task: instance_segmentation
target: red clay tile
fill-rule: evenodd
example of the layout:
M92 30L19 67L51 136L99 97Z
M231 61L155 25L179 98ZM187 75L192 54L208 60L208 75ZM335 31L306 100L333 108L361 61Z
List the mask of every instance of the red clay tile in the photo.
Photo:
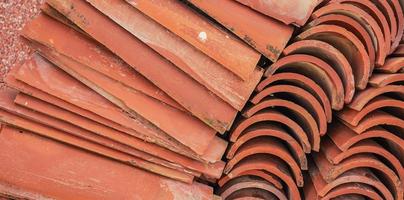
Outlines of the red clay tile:
M387 86L379 88L374 87L370 87L365 90L358 92L355 96L355 97L349 105L348 104L349 107L358 111L362 110L365 105L371 100L378 96L388 93L397 93L397 95L402 96L404 100L404 86L398 85L387 85Z
M354 34L343 28L335 25L318 25L307 30L297 36L297 40L314 39L320 40L328 43L332 45L341 51L350 63L354 76L355 83L357 88L361 89L365 88L370 75L371 75L371 70L374 66L370 66L370 59L363 44L360 41Z
M231 179L238 176L241 172L252 170L263 170L275 175L279 177L284 183L288 189L288 199L295 200L300 200L301 198L297 186L292 177L289 173L285 165L283 165L281 161L274 157L256 155L243 160L239 164L235 166L229 174L225 175L222 179Z
M249 47L240 40L209 22L208 19L186 7L183 3L173 0L127 0L127 2L137 9L156 21L165 27L215 60L244 80L248 79L255 69L260 58L260 54Z
M265 89L268 85L280 83L285 84L287 83L291 85L297 86L305 90L311 94L321 103L327 117L327 119L331 119L332 117L332 112L331 108L330 101L323 89L315 82L310 78L305 76L298 73L285 72L283 73L279 73L272 75L264 80L257 86L256 90L259 92ZM322 133L323 134L326 132Z
M326 116L326 115L322 106L316 98L311 94L302 88L290 85L274 85L266 88L253 97L250 101L255 104L257 104L265 98L270 96L279 95L278 93L285 94L295 102L303 107L315 118L318 125L320 133L326 132L327 126L327 121L331 122L331 118L326 118L332 116Z
M388 58L385 63L382 67L375 69L378 71L388 73L399 73L399 71L404 69L404 57L391 57L393 58ZM403 73L403 71L400 72Z
M340 177L329 183L327 183L322 179L320 174L317 169L310 171L311 178L313 179L314 186L317 191L319 196L323 197L327 195L334 188L350 183L358 183L369 186L373 188L377 189L378 192L382 194L385 199L394 200L393 196L389 190L380 181L371 171L365 168L360 169L354 169L350 171L343 173Z
M367 115L359 122L357 126L353 126L347 123L346 124L346 125L359 134L373 127L376 127L380 125L387 126L392 126L396 128L397 129L397 133L395 134L404 135L404 120L382 111L377 110L372 112Z
M196 0L190 0L191 3L223 25L252 47L274 62L276 61L285 47L292 35L294 27L285 25L278 21L267 17L244 6L235 1L221 0L206 0L202 1Z
M305 153L305 151L310 153L310 149L303 149L300 145L298 141L294 138L286 131L282 127L270 123L262 124L253 125L246 129L241 136L235 138L236 141L231 145L227 152L226 159L232 159L235 154L237 149L245 143L252 140L259 138L275 138L281 141L287 145L291 153L295 160L297 160L303 170L307 170L307 159ZM231 135L232 138L236 135Z
M365 11L358 7L353 5L345 4L337 4L333 3L321 8L314 12L312 16L315 18L325 15L332 14L342 14L352 18L359 22L365 28L366 28L372 39L376 52L376 60L377 66L381 66L384 64L386 56L390 50L390 39L388 43L386 43L386 38L385 38L381 29L374 18ZM343 52L349 61L350 56Z
M166 94L121 60L103 47L101 47L94 41L73 30L43 14L38 16L24 27L22 34L27 39L32 40L53 49L58 52L75 60L110 78L120 82L147 95L157 99L179 109L186 110ZM43 27L47 27L49 31L43 31Z
M336 84L336 90L342 90L338 88L344 87L344 99L345 103L349 103L353 97L355 90L355 84L354 77L351 66L345 56L337 49L328 43L317 40L302 40L293 43L286 48L283 53L286 55L299 54L305 54L313 56L319 58L329 64L334 70L338 75L338 77L334 77L333 72L327 68L323 67L325 72L329 71L331 80L334 80L332 84ZM343 84L343 86L339 85Z
M380 74L376 73L374 74L373 74L369 81L369 84L374 87L382 87L386 86L390 84L393 84L397 82L399 83L397 84L404 83L404 73L386 74Z
M8 180L8 183L25 191L30 192L39 193L47 197L59 199L125 199L136 198L140 195L153 199L163 196L169 199L175 199L175 197L188 199L197 197L203 199L212 199L212 188L199 183L185 184L167 179L114 161L103 158L70 146L37 136L29 132L22 131L12 128L6 127L0 134L1 149L0 153L1 165L0 175L2 180ZM52 168L42 163L53 163ZM9 160L10 156L18 159L18 162L14 159ZM139 184L139 180L142 180L142 184ZM117 173L111 173L112 170Z
M272 184L277 188L281 190L283 189L283 186L280 179L276 176L272 175L272 174L265 171L257 170L249 170L251 171L246 171L241 173L237 176L232 179L226 179L224 178L219 180L218 183L219 186L222 187L227 183L232 180L236 178L245 176L250 177L258 177Z
M328 117L332 116L331 115L331 109L329 105L326 105L331 101L333 108L340 109L343 107L344 93L341 81L336 73L332 67L320 59L316 57L310 55L298 54L289 55L282 58L275 63L269 67L265 74L268 78L260 83L257 87L258 91L262 90L265 86L269 84L268 82L273 80L272 76L277 73L282 72L286 72L295 73L296 79L301 77L300 74L304 76L308 77L313 80L316 84L321 85L322 88L317 87L307 82L302 85L306 85L310 84L312 89L310 89L303 87L317 97L319 101L322 101L323 105ZM324 90L322 96L321 93L313 93L314 87ZM325 97L324 91L328 93L329 101L326 95ZM304 67L304 68L308 70L300 70ZM290 80L291 78L287 78Z
M88 37L91 38L91 37L77 26L71 21L58 11L52 7L46 2L44 2L41 7L41 12L52 18L63 24ZM41 15L40 13L39 15Z
M233 168L235 166L241 161L251 156L258 155L267 155L276 157L283 161L283 163L287 165L293 175L295 179L296 184L300 187L304 186L302 172L299 165L289 152L287 148L281 143L281 141L274 138L267 137L265 138L257 138L250 140L246 142L238 148L232 151L236 152L233 158L228 161L224 171L224 173L229 173Z
M400 37L402 41L402 39L404 30L404 16L403 9L400 4L399 0L389 0L387 1L393 9L397 20L397 26L398 28L396 37L392 45L392 49L394 49L398 46L400 42Z
M283 124L291 130L291 134L298 139L302 147L307 150L311 149L311 145L309 141L308 137L302 128L295 122L288 117L277 111L273 110L265 110L259 113L258 113L253 116L242 121L237 124L234 129L230 134L230 141L232 142L236 142L236 138L239 138L242 133L249 127L255 124L257 124L261 122L275 122Z
M47 1L52 6L67 17L93 37L113 51L125 61L166 93L194 115L207 124L221 133L229 129L236 115L236 110L216 96L211 94L207 89L195 81L148 47L105 16L98 12L90 5L83 1L73 0L63 3L57 0ZM84 25L82 20L83 16L86 19ZM135 55L131 52L139 52ZM158 68L149 66L159 66ZM105 32L106 29L111 31Z
M397 158L383 147L377 143L371 140L362 141L356 144L345 151L341 151L332 141L330 138L327 137L322 140L322 148L325 148L324 153L330 163L335 164L339 164L344 160L352 156L359 154L374 154L381 157L385 160L387 160L392 168L399 177L402 183L404 179L404 169L398 158Z
M400 44L392 54L392 56L398 56L396 57L400 56L398 57L404 57L404 44Z
M20 188L16 188L15 186L5 183L0 183L0 200L20 199L35 199L52 200L52 199L48 197L38 193L30 191Z
M35 111L67 122L92 132L107 135L108 138L139 150L170 162L176 167L181 167L200 172L211 177L220 178L225 163L220 162L213 164L209 164L207 165L180 155L169 150L137 138L115 130L104 125L93 121L74 113L68 111L35 98L19 93L15 99L15 103L21 106L31 109Z
M248 78L244 81L203 53L176 35L172 33L159 24L125 2L118 0L110 0L106 1L89 1L92 5L105 14L151 48L170 61L187 74L231 105L236 109L241 110L251 94L254 88L258 83L262 75L262 69L257 67ZM287 42L290 36L291 32L286 40Z
M338 117L353 126L357 126L362 119L372 112L379 109L383 108L392 107L402 111L395 114L402 113L404 113L404 102L402 101L387 97L383 96L377 96L366 104L367 105L360 110L362 111L358 111L348 108L346 108L342 111L338 113Z
M264 180L256 178L250 177L240 177L233 179L228 182L221 188L220 189L220 196L224 199L232 199L234 198L230 198L234 193L238 192L243 193L243 190L250 188L254 188L264 190L274 195L277 199L282 200L287 200L286 196L285 195L282 190L280 190L277 188L272 184ZM243 196L243 194L238 194L239 197L239 195Z
M350 17L346 16L342 14L331 14L327 15L324 15L317 18L313 20L304 27L306 29L319 25L323 24L327 24L336 25L344 28L353 33L357 37L358 37L365 46L366 49L369 56L371 66L374 66L375 62L376 52L375 46L373 44L372 38L365 28L358 22L354 19Z
M354 182L359 183L365 184L371 186L376 189L382 194L384 198L391 200L394 199L392 194L386 186L367 168L359 168L353 169L343 173L337 178L327 183L323 178L319 170L316 165L309 168L309 173L314 187L316 192L317 190L318 195L322 197L328 194L332 189L345 184Z
M305 184L302 191L302 196L305 198L303 199L318 200L320 199L320 197L317 192L312 180L311 181L311 177L307 174L304 175L304 180Z
M267 99L257 104L250 108L247 112L250 111L254 112L249 118L254 117L255 112L256 113L260 114L261 113L269 108L277 108L286 109L290 111L284 114L294 121L304 130L307 135L310 142L313 146L319 146L320 142L320 134L318 130L316 122L306 110L302 107L292 102L276 98L271 99ZM265 129L267 126L261 126L259 125L254 127L257 129L261 128ZM247 133L243 133L242 136L243 136Z
M316 137L315 135L320 135L317 124L315 120L309 112L299 105L294 103L294 102L278 98L269 98L257 104L250 107L246 107L246 109L243 113L243 116L247 118L252 116L257 113L268 108L279 108L288 110L288 116L294 119L306 130L310 133L310 139L314 141Z
M378 25L381 29L384 36L384 41L388 47L389 51L393 48L391 48L391 43L394 38L391 37L391 31L388 23L386 18L376 5L370 1L352 0L333 0L330 2L336 2L344 4L353 5L363 10L371 16L376 21Z
M295 24L299 26L303 26L306 22L317 5L324 0L299 0L292 3L288 2L282 2L274 0L264 1L266 0L237 0L237 1L246 5L264 14L274 18L281 21L286 24Z
M388 187L391 192L392 192L396 199L402 199L403 195L403 188L399 178L392 170L383 163L375 158L374 156L361 154L362 155L355 155L348 158L336 165L332 165L332 164L328 162L324 154L321 152L314 156L315 161L323 178L328 182L330 182L335 179L339 177L343 173L353 169L360 168L369 168L377 171L381 175L383 183Z
M375 200L383 200L383 198L371 187L367 185L358 183L346 183L346 184L338 186L334 188L326 195L321 199L324 200L328 200L338 198L338 197L342 199L350 199L349 195L359 195L364 198L367 198Z
M372 128L360 134L358 134L341 123L337 122L333 122L330 127L335 131L331 131L328 135L338 147L342 152L347 150L356 144L364 140L375 139L382 139L391 146L395 147L396 152L404 152L404 140L398 136L380 127ZM397 153L399 159L403 157L404 153Z
M397 19L396 17L393 9L387 1L380 1L372 0L372 3L376 5L380 11L384 14L390 26L392 42L393 44L396 39L397 39L399 33L398 32L398 26ZM393 47L392 49L394 49Z
M226 198L231 199L250 200L269 199L277 199L277 197L272 193L268 192L268 191L256 188L247 188L245 189L236 191ZM220 199L222 199L221 196Z

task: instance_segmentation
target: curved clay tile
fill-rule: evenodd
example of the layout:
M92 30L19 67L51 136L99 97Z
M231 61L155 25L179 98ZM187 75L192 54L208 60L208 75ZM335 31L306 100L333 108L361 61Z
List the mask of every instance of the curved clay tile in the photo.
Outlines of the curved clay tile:
M374 18L366 12L358 7L353 5L345 4L330 4L323 7L314 12L312 16L315 18L325 15L332 14L342 14L350 17L354 19L360 23L367 31L371 35L374 46L376 50L376 62L379 66L383 65L387 54L389 53L391 43L385 44L385 38L381 29Z
M387 1L373 0L370 1L377 6L379 10L383 13L390 27L391 36L392 44L395 41L398 33L397 26L397 20L394 11ZM392 49L394 49L393 47Z
M384 129L379 127L369 129L365 132L358 134L353 131L343 124L338 122L331 123L330 129L334 130L327 134L333 141L337 145L340 150L345 151L361 141L374 138L380 138L385 140L391 143L393 143L404 152L404 140L392 133L391 133Z
M362 196L369 199L376 200L383 200L383 198L371 187L367 185L358 183L348 183L341 185L334 188L326 195L321 199L324 200L329 200L333 199L337 197L346 198L348 194L349 195L354 194Z
M297 200L301 199L299 191L297 186L292 177L288 172L289 171L285 165L280 160L275 157L272 157L260 155L255 155L243 160L234 167L231 172L222 178L227 177L231 179L241 173L245 171L254 170L263 170L268 172L278 177L284 182L288 192L288 199Z
M239 137L247 128L254 124L256 124L262 122L277 122L282 124L289 128L294 136L295 137L299 140L300 144L305 148L302 149L311 149L311 144L310 144L307 136L303 129L295 122L286 116L279 112L274 110L267 110L260 112L251 117L244 120L238 124L235 128L230 134L230 141L235 142L237 141L235 139Z
M373 19L377 22L383 33L385 42L388 47L388 49L391 49L391 40L392 42L390 27L385 16L383 14L378 8L377 6L370 1L356 0L334 0L331 2L340 2L338 3L353 5L363 10L367 13L372 16Z
M391 57L393 58L388 58L383 66L376 69L379 71L387 73L396 73L403 69L404 69L404 57Z
M226 199L232 200L230 199L245 200L253 200L272 199L277 199L279 198L272 193L266 190L261 189L257 188L247 188L245 189L239 190L235 192L234 192L229 196Z
M360 134L373 127L376 127L380 125L391 126L396 127L397 129L397 134L401 134L400 138L401 137L404 138L404 120L384 112L376 110L377 111L372 112L367 115L359 122L357 126L352 126L348 124L346 125L349 127L357 133Z
M319 129L321 133L327 130L327 121L330 122L331 120L329 117L328 119L321 105L318 101L313 95L299 87L294 86L290 85L273 85L275 86L270 86L266 88L260 92L251 99L250 100L253 104L257 104L263 100L263 99L279 93L287 94L289 96L294 99L294 101L302 106L309 112L313 115L317 122Z
M293 2L293 4L285 2L274 0L236 0L239 2L265 15L269 16L278 20L286 24L295 24L299 26L303 26L309 18L311 13L315 8L322 0L298 0Z
M400 44L392 54L392 56L397 56L404 57L404 44Z
M221 188L220 189L220 196L224 199L231 199L233 198L229 198L233 193L250 188L255 188L259 189L264 190L273 194L279 199L282 200L288 200L283 192L283 191L275 187L275 186L268 182L262 179L258 178L244 176L242 177L238 177L233 179L228 182Z
M248 188L243 190L234 192L234 193L229 196L228 199L247 200L253 200L272 199L277 199L277 197L273 194L265 190L260 189L256 188Z
M206 0L202 1L198 0L190 0L188 1L213 18L248 44L253 48L260 52L270 60L274 62L276 61L287 44L293 32L294 28L281 23L277 20L265 16L235 1L223 0Z
M403 199L403 186L395 172L373 156L368 154L355 155L348 158L336 165L332 165L326 158L323 152L319 151L321 152L313 156L315 161L324 180L328 182L332 181L337 178L343 173L353 169L360 168L366 168L373 169L379 172L379 173L383 179L383 181L396 198L397 199Z
M290 111L291 112L287 114L291 114L294 119L296 119L299 124L300 125L304 128L309 129L311 140L314 141L315 137L319 137L320 136L315 136L320 134L317 124L317 123L310 113L302 107L294 102L278 98L267 98L259 103L250 107L246 108L246 109L243 114L243 116L248 118L252 116L256 113L262 110L269 108L284 108ZM324 133L321 133L321 135L325 135L325 131Z
M361 110L362 111L358 111L348 108L346 108L337 114L339 118L353 126L357 126L361 120L365 117L370 113L374 111L382 108L391 107L398 109L400 109L403 113L404 111L404 101L397 100L389 97L383 96L378 96L368 102Z
M298 54L302 54L311 55L315 57L319 58L329 64L335 71L338 75L338 77L329 77L332 79L337 79L332 83L336 84L342 81L345 93L344 98L345 103L349 103L353 97L355 90L355 85L354 76L350 64L345 56L337 49L331 45L325 42L317 40L302 40L293 43L285 48L283 53L286 55ZM335 86L337 90L340 86ZM323 66L325 72L327 72Z
M395 14L396 20L397 18L398 31L397 31L398 33L392 45L392 49L395 49L399 44L402 39L403 35L404 27L404 15L403 10L398 0L387 0L387 1L393 9Z
M307 30L297 36L297 40L314 39L320 40L328 43L332 45L338 49L343 53L350 63L353 71L357 88L361 89L365 88L368 80L371 73L372 66L370 66L370 59L363 44L361 42L354 34L343 28L335 25L318 25Z
M366 49L370 59L370 63L372 67L375 63L375 57L376 52L372 39L370 35L364 27L358 22L354 19L350 17L340 14L330 14L328 15L324 15L317 18L313 20L308 24L305 26L305 30L306 29L319 25L323 24L336 25L344 28L351 32L357 36L365 46Z
M272 184L277 188L279 189L283 189L282 180L279 179L279 177L275 176L272 174L265 171L259 170L248 170L250 171L245 171L241 173L234 177L233 178L233 179L239 177L245 176L252 177L258 177L263 179ZM226 177L224 177L218 181L218 185L221 187L222 187L228 182L231 180L233 180L225 176Z
M322 140L322 148L324 148L324 153L328 161L334 164L339 164L344 160L352 156L359 154L373 154L378 155L386 159L390 163L393 168L395 172L399 177L402 183L404 176L404 169L402 165L398 159L392 154L381 146L375 142L371 140L361 141L345 151L341 151L333 142L330 138L327 137Z
M370 169L366 168L359 168L353 169L343 173L337 178L331 181L325 181L322 175L316 165L312 165L309 169L310 178L319 196L323 197L329 193L332 189L344 184L349 183L360 183L365 184L371 186L376 189L382 194L384 198L390 200L394 200L393 195L390 191L373 173ZM331 165L330 163L327 164Z
M388 86L378 88L376 87L370 87L357 93L350 104L348 106L353 109L359 111L371 100L376 97L383 94L388 93L396 93L404 99L404 86L394 85L386 85Z
M235 155L232 159L228 161L223 173L227 173L232 170L233 167L243 160L251 156L257 155L259 154L264 155L268 155L272 157L276 157L283 161L289 168L293 174L296 183L299 187L303 187L303 177L302 172L298 164L294 159L286 147L279 140L269 137L264 138L256 138L245 143L234 151L236 151Z
M404 73L385 74L379 74L375 73L377 74L373 74L369 81L369 83L371 86L378 87L383 87L390 84L398 82L400 83L404 83Z
M284 84L286 82L304 89L312 94L323 106L327 118L331 118L332 114L331 106L330 101L323 89L314 81L312 79L298 73L284 72L286 73L279 73L272 75L263 81L257 86L256 90L261 91L269 85L279 81ZM343 106L343 97L340 98L336 95L334 99L340 99L341 105L336 105L336 107ZM325 86L329 89L327 91L335 89L330 86ZM343 96L343 92L339 95ZM309 71L307 70L300 70L303 71ZM328 82L324 84L328 84Z
M297 54L293 55L289 55L282 58L268 68L265 74L268 78L263 81L257 86L257 90L260 91L264 89L269 84L276 81L281 78L289 80L293 80L300 77L293 78L295 77L288 75L281 75L283 76L278 78L272 77L278 72L299 74L299 75L311 78L314 82L321 86L323 90L327 92L329 98L333 105L333 108L340 109L342 108L344 99L344 95L343 86L341 80L338 75L331 66L322 60L314 56L301 54ZM324 97L317 95L319 99L320 98L324 99ZM327 103L322 100L325 107ZM303 67L306 70L302 70Z
M236 140L231 146L228 150L226 158L228 159L232 159L236 151L240 146L246 142L256 138L271 137L278 139L284 142L288 147L293 157L299 162L303 170L307 169L307 160L305 152L309 153L311 149L303 149L300 145L298 141L282 128L280 126L269 123L259 124L253 125L247 128L240 137L234 138Z

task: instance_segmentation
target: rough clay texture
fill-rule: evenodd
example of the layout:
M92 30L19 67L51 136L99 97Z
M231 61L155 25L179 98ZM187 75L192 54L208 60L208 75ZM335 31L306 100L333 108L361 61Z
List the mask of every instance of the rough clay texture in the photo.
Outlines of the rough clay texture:
M45 0L0 0L0 88L4 88L4 83L3 79L7 72L14 66L29 57L32 51L21 39L19 35L20 30L24 27L25 23L31 19L40 12L40 4Z

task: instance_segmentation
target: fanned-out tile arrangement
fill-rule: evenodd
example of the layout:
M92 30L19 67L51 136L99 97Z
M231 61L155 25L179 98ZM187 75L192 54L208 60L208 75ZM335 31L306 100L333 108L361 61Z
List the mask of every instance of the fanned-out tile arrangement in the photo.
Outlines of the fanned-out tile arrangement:
M404 200L404 28L403 1L396 0L191 0L46 0L39 15L27 24L21 32L21 38L36 51L31 58L10 71L5 80L8 87L0 91L0 199L161 199L165 200L196 199L277 199L306 200L327 199L375 199Z

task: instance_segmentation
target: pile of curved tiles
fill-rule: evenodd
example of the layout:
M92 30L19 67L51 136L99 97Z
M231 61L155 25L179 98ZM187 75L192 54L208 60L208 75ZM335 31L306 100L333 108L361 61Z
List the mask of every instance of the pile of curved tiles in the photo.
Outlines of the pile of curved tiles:
M280 59L269 67L264 74L266 78L262 80L229 135L230 144L226 155L227 163L223 176L219 181L219 195L225 199L235 199L251 195L263 199L367 199L403 199L403 167L404 101L403 47L401 43L404 29L402 9L398 1L331 0L323 2L312 14L308 22L284 50Z
M368 87L364 90L357 92L350 104L335 115L339 118L329 127L329 131L322 141L320 152L312 155L314 163L309 168L309 175L304 189L306 199L313 199L319 197L326 199L346 195L361 195L370 199L403 199L404 170L403 166L404 162L404 87L404 73L396 73L404 65L399 64L389 73L376 72L370 77ZM402 56L387 58L385 69L391 67L390 59L404 59ZM393 56L401 54L397 51Z
M300 199L299 187L303 187L304 183L302 170L308 170L307 154L313 151L320 151L320 136L326 134L327 121L331 120L324 110L323 102L306 90L315 88L325 96L325 100L329 101L321 88L306 76L290 72L273 74L257 86L257 92L251 100L251 104L243 112L243 119L236 124L230 134L230 140L231 144L226 155L228 161L224 171L225 175L218 182L221 187L221 196L225 199L231 199L235 196L240 195L248 189L258 188L249 184L244 184L246 177L253 177L261 182L262 195L269 192L280 199Z

